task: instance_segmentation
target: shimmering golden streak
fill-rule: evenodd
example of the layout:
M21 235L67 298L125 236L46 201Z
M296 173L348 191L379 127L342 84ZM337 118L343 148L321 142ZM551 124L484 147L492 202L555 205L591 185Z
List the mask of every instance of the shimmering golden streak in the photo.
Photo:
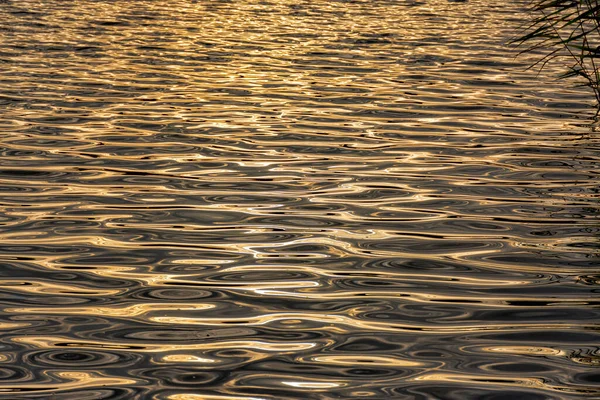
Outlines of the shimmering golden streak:
M444 257L448 260L466 264L467 265L473 264L480 268L487 269L491 271L497 271L505 273L507 268L511 270L509 271L530 273L534 274L547 273L548 271L542 267L530 264L522 264L510 262L511 263L503 263L495 260L491 261L487 261L486 258L471 260L468 258L462 258L456 254L452 254ZM582 272L581 268L571 267L561 265L560 270L560 274L581 274Z
M407 380L417 382L422 381L447 382L474 385L472 384L476 384L488 386L511 387L517 386L520 387L527 387L562 393L599 393L598 387L578 385L553 385L548 383L543 379L539 378L517 377L505 377L496 375L486 375L464 374L448 372L436 372L434 373L426 373Z
M8 330L19 329L29 327L33 325L31 323L27 323L19 322L20 323L14 322L0 322L0 330Z
M55 391L62 391L74 389L80 390L87 388L107 386L121 386L139 384L139 381L113 376L107 376L103 374L94 372L59 371L61 372L51 372L60 378L70 381L71 382L59 383L57 382L45 384L35 383L27 383L26 387L30 390L26 393L35 394L42 392L48 392L49 398L53 397L52 393ZM9 384L5 383L0 383L0 398L3 392L14 392L21 393L24 386L22 383Z
M361 249L348 242L327 237L310 237L283 242L266 244L262 242L252 243L234 243L226 245L204 244L187 245L191 248L203 248L220 249L227 251L244 252L248 254L252 254L257 258L269 257L270 252L263 252L259 250L265 248L269 249L300 244L312 244L317 243L331 246L328 254L324 255L318 252L310 253L315 257L341 256L346 254L363 255L367 254L371 256L400 255L409 256L409 252L373 250ZM461 235L444 233L441 239L425 238L422 234L409 232L373 232L373 234L347 234L340 237L369 239L367 240L393 238L397 239L412 238L418 238L422 240L459 240L464 239L509 242L512 246L526 248L541 247L545 242L547 246L562 244L566 244L576 241L582 241L580 237L561 240L551 239L538 240L535 245L524 242L517 236L506 236L500 240L494 235L472 234L465 234ZM49 232L41 231L7 233L0 235L0 241L17 244L28 243L52 242L52 243L68 241L79 243L86 243L101 244L112 247L119 247L130 246L130 243L98 236L76 237L65 236L53 237L45 237ZM453 251L447 248L442 255L446 257L472 256L499 252L499 249L464 251ZM180 243L164 242L136 241L137 246L145 246L181 247ZM106 227L139 227L139 224L107 223ZM181 230L166 226L154 226L150 224L145 228L158 228L164 230ZM295 253L279 253L294 255ZM258 227L257 232L269 232L261 231ZM577 248L569 251L579 251ZM247 230L252 231L251 226ZM26 214L26 212L17 214ZM585 239L589 241L593 239Z
M264 281L252 281L230 282L224 283L221 281L209 281L197 279L192 280L180 279L183 277L196 277L196 275L189 274L185 275L165 274L134 273L124 270L116 272L110 269L99 271L90 271L99 276L141 281L150 286L188 285L196 288L201 287L213 290L219 290L223 289L232 290L249 290L277 288L285 288L294 289L318 287L320 283L313 281L290 280L262 282Z
M220 259L216 260L212 259L176 259L171 261L173 264L196 265L216 265L227 264L235 262L234 260L228 260Z
M443 304L447 300L457 303L464 302L481 307L504 307L511 301L543 301L555 307L570 307L574 305L583 305L597 300L593 297L553 297L497 296L463 295L457 296L430 294L421 292L372 290L316 293L304 291L285 291L280 289L292 289L317 288L321 286L317 281L305 280L285 280L264 282L256 281L233 282L193 280L187 280L186 277L197 277L192 274L156 274L141 272L132 267L121 267L113 266L99 267L85 271L98 276L141 281L150 286L188 285L192 287L208 287L215 290L245 290L252 291L262 296L274 296L281 297L328 300L345 299L355 299L361 297L389 299L398 298L412 302L431 302ZM36 261L49 269L60 270L64 268L57 263L61 256L44 257L38 256ZM331 275L325 270L320 270L309 267L299 267L295 266L294 269L332 277L344 272L337 270ZM495 286L495 280L485 281L473 278L471 282L487 286ZM427 275L426 281L434 280L445 282L446 276ZM500 281L502 285L519 284L527 285L527 281ZM248 268L241 266L234 269L227 269L222 271L252 271L252 266ZM373 277L372 275L353 275L357 273L352 270L351 275L341 276L350 278ZM9 286L13 289L28 291L27 286ZM466 286L471 278L461 278L454 282L459 285L463 279ZM402 281L402 274L398 274L395 279ZM98 292L90 289L89 295ZM263 270L265 266L255 266ZM376 272L376 276L386 272ZM105 294L113 294L109 289ZM212 261L200 262L214 264ZM8 259L1 255L0 259ZM61 284L59 290L66 285ZM417 278L422 275L416 274ZM120 293L115 289L115 293ZM88 295L88 291L83 294Z
M513 377L504 377L495 375L493 376L487 376L470 374L450 373L437 372L435 373L426 373L410 379L413 381L440 381L447 382L476 383L492 385L513 385L539 387L543 386L543 382L541 379Z
M518 355L539 356L543 357L552 356L566 356L565 351L548 347L515 346L488 346L486 347L481 347L481 351Z
M576 297L572 298L558 297L541 297L509 296L505 297L499 296L484 296L477 294L468 296L464 295L457 296L432 294L420 292L414 292L401 290L391 291L378 290L350 291L349 290L337 293L325 292L316 293L305 291L291 292L274 289L248 288L250 290L262 295L295 298L327 300L350 299L366 298L373 299L384 299L401 298L407 301L438 304L442 304L450 302L454 304L459 304L463 302L474 306L481 307L487 306L492 307L501 307L505 308L509 302L520 301L537 301L545 302L554 307L580 305L588 304L597 300L595 297Z
M188 285L194 287L205 287L217 290L221 289L242 290L254 289L285 288L307 288L319 286L318 282L309 281L289 280L264 282L258 281L228 282L226 284L195 279L191 280L181 279L186 277L197 278L197 274L157 274L144 272L140 272L136 267L112 266L86 266L85 272L99 276L120 279L125 279L129 281L139 281L144 283L148 286ZM61 256L34 256L36 262L51 270L70 270L70 265L60 265ZM211 260L216 262L208 262L202 259L198 262L192 260L191 264L210 264L212 265L231 261L225 260ZM0 254L0 260L12 260L12 257L4 257Z
M287 386L295 387L297 388L321 390L342 387L347 386L349 382L334 382L320 381L309 380L305 381L281 381L281 383Z
M122 214L112 213L109 215L93 215L91 214L83 216L79 215L73 215L63 214L57 215L55 210L39 211L28 211L30 207L16 211L5 211L4 212L5 215L21 216L27 216L28 220L33 221L59 221L63 220L67 221L90 222L104 222L119 218L126 219L135 217L131 214ZM16 221L12 223L3 226L9 226L14 225L16 226L20 225L23 221ZM43 196L39 196L45 198L49 195L54 195L52 194L47 194ZM87 192L86 195L91 194Z
M269 352L294 352L307 350L315 348L318 344L309 342L295 342L277 343L262 341L244 341L234 340L195 344L167 344L145 343L133 342L128 344L105 341L87 341L68 337L50 336L22 336L11 338L12 341L25 344L39 348L46 349L54 347L67 348L78 348L103 349L124 350L132 352L148 353L182 351L233 349L247 349L264 351Z
M78 179L82 181L110 178L110 177L137 174L138 170L119 169L106 167L102 168L86 167L74 167L70 168L63 166L47 166L43 167L31 167L30 171L39 171L43 172L56 171L61 173L70 172L79 174ZM197 180L195 176L202 176L208 174L221 173L223 177L210 177L218 181L230 181L231 178L226 175L229 173L236 173L236 171L228 169L213 170L207 171L196 171L192 174L187 172L179 174L173 172L173 168L169 169L154 169L150 172L146 172L145 176L170 178L190 180ZM285 182L289 180L295 181L297 177L291 176L285 177L281 176L275 181ZM243 181L254 181L256 177L243 177L241 176L237 178ZM2 181L12 182L14 179L3 178ZM6 167L5 170L20 170L16 168ZM35 183L47 185L49 182L45 181ZM131 182L130 185L137 186ZM144 187L148 185L143 184Z
M170 363L178 363L182 362L187 363L192 363L207 364L220 363L220 361L216 359L210 358L200 357L195 355L183 354L172 354L170 355L166 355L160 358L162 361Z
M167 354L167 355L155 357L156 363L170 363L177 362L192 363L197 368L201 367L214 368L214 364L218 364L223 362L222 360L211 358L201 357L197 355L187 354ZM239 357L243 357L245 364L252 363L268 358L269 358L273 355L268 352L260 352L245 348L242 355L238 355Z
M157 274L138 272L136 268L110 266L87 270L85 272L104 277L142 281L149 286L189 285L191 287L206 287L216 290L235 290L252 291L262 296L274 296L281 297L328 300L347 299L354 299L362 297L387 299L392 298L402 298L406 301L415 302L432 302L442 304L447 300L457 304L463 301L478 307L504 307L511 301L543 301L555 307L569 307L595 301L595 297L577 297L573 298L559 297L492 296L466 295L455 296L406 291L373 290L315 293L304 291L285 291L280 289L292 289L315 288L322 286L316 281L306 280L287 280L263 282L258 281L232 282L215 281L211 282L195 279L190 281L184 278L197 276L190 273L186 275L176 274ZM56 263L61 257L38 257L38 262L51 269L63 269ZM335 275L330 275L325 271L316 270L310 267L294 267L295 269L335 277ZM493 280L485 282L473 279L473 283L489 286L494 286ZM431 275L431 279L445 282L446 277ZM244 271L246 267L236 267L233 271ZM402 282L402 274L398 274L396 278ZM349 275L350 278L363 277L360 275ZM526 284L526 282L516 281L512 284ZM508 285L512 281L502 281L503 285ZM341 273L338 269L334 273ZM376 272L377 276L383 272ZM256 266L257 269L265 266ZM368 274L365 278L372 277ZM461 280L464 278L455 278Z
M181 248L213 250L236 252L244 252L248 254L256 254L254 247L265 246L261 244L254 245L245 243L241 244L234 243L230 244L195 244L183 245L179 242L154 242L150 241L146 242L139 241L133 242L116 240L100 236L87 236L83 235L77 236L65 236L23 239L10 239L10 235L6 236L0 234L0 239L6 244L58 244L81 245L92 245L113 248L125 248L129 249L134 246L143 247L152 247Z
M7 308L3 312L16 313L39 314L70 314L92 316L127 317L137 317L154 311L183 310L192 310L194 311L212 309L216 306L212 304L171 303L143 303L129 306L93 307L71 307L49 308L39 307Z
M348 270L326 269L321 268L281 264L283 265L246 265L224 268L221 273L238 272L248 272L253 273L277 271L284 271L288 272L299 271L309 273L315 276L325 276L337 278L366 279L380 278L388 281L411 282L415 281L436 282L441 282L462 285L468 285L472 287L475 284L486 286L502 286L506 285L510 286L531 284L531 282L524 280L515 280L493 279L474 278L454 275L450 276L430 274L414 274L399 272L399 273L384 271L361 272L357 270Z
M259 326L287 320L297 320L299 325L304 321L310 321L333 326L339 325L376 331L401 332L442 333L500 331L514 330L522 328L547 330L554 329L562 329L571 330L575 329L572 324L539 324L535 323L521 324L508 323L504 324L492 324L485 322L466 324L454 324L443 326L434 323L424 324L404 324L390 322L386 323L362 320L343 315L310 313L278 313L274 312L245 318L219 318L165 317L149 317L150 321L167 324L178 324L212 326L231 325L244 326ZM588 326L596 326L594 323ZM583 328L581 325L576 328Z
M26 281L20 280L0 280L0 288L29 293L33 293L51 295L61 295L74 296L81 295L97 297L98 296L114 296L124 292L122 291L124 290L116 289L90 288L90 289L68 284L63 282L59 284L41 281L31 280Z
M395 367L422 367L426 365L426 363L407 360L392 356L382 356L368 355L340 355L339 356L333 355L313 356L298 358L298 361L305 363L314 363L319 364L334 365L357 366L357 365L366 366Z
M264 247L269 248L287 246L291 244L296 244L313 243L311 239L299 239L299 240L287 242L284 244L278 243L266 245L262 243L252 244L245 243L220 244L182 244L178 242L149 242L136 241L135 245L141 248L146 247L156 247L199 250L203 249L208 250L217 250L249 254L253 254L257 258L264 257L263 254L269 254L256 250ZM79 236L75 237L63 236L59 237L38 238L25 240L13 239L4 239L5 243L16 244L67 244L71 245L80 244L92 244L98 246L117 248L132 248L132 242L115 240L99 236ZM371 257L383 257L387 256L400 257L414 257L414 253L397 251L365 250L354 248L351 244L329 238L325 238L320 241L326 244L331 244L345 249L349 254L362 255L368 254ZM464 251L457 250L453 252L446 250L443 255L448 256L449 251L453 257L464 256L482 255L496 253L500 251L499 249L486 250Z
M175 394L167 397L168 400L266 400L269 398L261 397L253 397L230 395L220 395L198 394Z

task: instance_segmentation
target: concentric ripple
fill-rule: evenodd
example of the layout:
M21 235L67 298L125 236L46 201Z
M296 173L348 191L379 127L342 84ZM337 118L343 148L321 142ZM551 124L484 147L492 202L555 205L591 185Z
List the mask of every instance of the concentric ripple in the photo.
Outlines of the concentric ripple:
M593 96L571 82L555 80L560 64L539 73L526 68L539 54L521 55L507 44L526 20L525 1L371 0L168 0L6 0L0 4L0 399L92 400L367 399L600 399L599 139L591 124Z

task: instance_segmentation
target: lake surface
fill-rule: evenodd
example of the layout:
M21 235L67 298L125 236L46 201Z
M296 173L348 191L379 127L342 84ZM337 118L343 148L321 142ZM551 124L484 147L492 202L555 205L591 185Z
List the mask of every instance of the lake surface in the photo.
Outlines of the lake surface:
M525 68L540 55L517 55L507 44L525 20L522 1L507 2L285 0L277 1L100 1L0 1L0 399L124 399L205 400L234 399L457 399L518 400L600 398L599 138L591 123L594 113L592 93L556 78L558 64L540 73Z

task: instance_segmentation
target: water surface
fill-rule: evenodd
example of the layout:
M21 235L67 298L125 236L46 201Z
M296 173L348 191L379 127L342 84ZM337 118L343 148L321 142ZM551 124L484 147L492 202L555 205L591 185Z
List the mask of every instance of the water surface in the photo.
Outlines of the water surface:
M523 2L457 1L352 1L310 0L168 1L17 0L0 2L0 399L148 399L181 400L258 399L553 399L600 398L599 223L598 201L599 141L589 124L593 113L592 93L555 78L558 65L539 74L525 69L537 55L520 56L506 44L524 21Z

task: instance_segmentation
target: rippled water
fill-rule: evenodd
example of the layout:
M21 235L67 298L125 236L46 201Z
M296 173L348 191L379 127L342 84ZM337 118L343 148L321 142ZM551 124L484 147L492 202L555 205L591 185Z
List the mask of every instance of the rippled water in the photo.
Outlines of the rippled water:
M0 2L0 221L2 225L0 245L0 399L171 399L547 399L600 398L599 142L590 124L593 95L556 78L557 65L538 75L525 69L536 55L519 56L506 44L524 21L523 1L307 1L17 0Z

